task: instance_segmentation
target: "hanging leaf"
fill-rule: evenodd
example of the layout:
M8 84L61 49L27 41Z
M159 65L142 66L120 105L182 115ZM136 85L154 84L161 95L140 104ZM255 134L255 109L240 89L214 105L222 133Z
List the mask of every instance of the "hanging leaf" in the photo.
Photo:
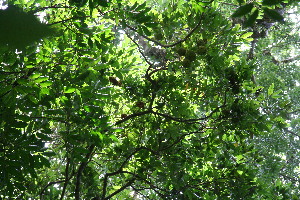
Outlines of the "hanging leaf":
M246 28L247 27L251 27L255 22L259 14L258 8L257 10L255 7L255 10L250 16L245 23Z
M87 0L69 0L70 5L73 5L77 7L83 7L87 2Z
M93 42L89 37L88 42L88 44L90 48L93 48Z
M138 6L138 7L134 10L139 11L145 8L146 6L146 0L144 3Z
M263 0L262 5L273 6L271 5L276 5L282 2L282 0Z
M109 7L109 3L105 0L98 0L99 5L103 7Z
M72 93L77 89L73 88L67 87L64 92L65 93Z
M86 71L84 72L77 77L76 80L81 80L79 81L83 80L89 76L90 72L91 71Z
M272 84L268 89L268 96L272 95L274 91L274 83L272 83Z
M270 18L276 21L283 21L284 19L284 17L275 10L270 10L272 9L265 8L264 11Z
M248 32L246 33L242 35L241 34L241 38L246 38L250 37L253 33L254 32Z
M149 30L146 26L141 26L142 29L145 35L150 36L151 36L151 32Z
M0 45L7 45L10 47L15 48L22 49L29 45L47 36L53 35L54 31L46 25L41 23L33 14L29 14L23 11L19 8L15 6L10 6L5 10L0 10L0 25L1 29L0 34Z
M251 4L248 4L241 6L233 13L232 17L240 17L245 15L249 13L250 13L254 5L252 4L254 3L249 3Z

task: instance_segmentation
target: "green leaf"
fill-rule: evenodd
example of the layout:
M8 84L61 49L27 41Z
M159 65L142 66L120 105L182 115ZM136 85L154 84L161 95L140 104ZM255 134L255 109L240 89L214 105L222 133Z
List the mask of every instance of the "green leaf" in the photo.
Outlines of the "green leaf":
M158 26L159 24L155 22L148 22L143 24L147 27L149 27L154 28Z
M274 99L282 97L283 96L279 94L283 92L280 90L277 91L272 93L271 98L275 98Z
M52 157L56 155L56 153L51 151L47 152L49 151L45 152L43 152L43 155L48 157Z
M118 139L115 135L111 135L109 136L113 141L118 142L119 140Z
M249 27L253 26L253 25L255 22L259 14L258 8L257 10L255 7L255 11L250 15L245 24L246 27Z
M265 5L270 6L278 4L282 2L282 0L263 0L262 5Z
M29 82L29 80L27 79L19 79L16 81L20 84L28 84Z
M283 21L284 19L284 17L275 10L270 10L272 9L265 8L264 11L270 18L276 21Z
M40 77L36 79L35 78L34 82L39 83L43 82L49 79L49 77Z
M40 155L38 156L39 160L40 165L36 168L40 168L44 166L49 167L50 167L50 163L48 159Z
M89 153L89 150L85 148L78 146L79 147L74 147L73 151L74 149L74 152L81 153Z
M150 36L151 36L151 33L147 27L143 26L141 26L142 30L143 31L145 35Z
M268 96L272 95L274 91L274 83L272 83L272 84L268 89Z
M46 135L41 133L38 133L36 134L38 138L42 139L44 141L51 141L52 138Z
M91 49L93 48L93 42L89 37L88 39L88 44Z
M138 6L138 7L134 10L139 11L145 8L146 6L146 0L145 2Z
M41 76L43 74L37 73L32 74L29 78L30 79L35 79Z
M19 115L18 118L19 119L25 122L28 122L32 120L31 117L30 117L26 115Z
M76 79L77 81L80 80L80 81L84 80L90 75L90 71L86 71L84 72L77 77Z
M98 40L94 40L96 41L94 42L99 50L102 49L102 46Z
M34 96L32 95L28 95L28 97L32 103L33 102L35 104L37 104L39 100Z
M241 38L246 38L250 37L253 33L254 32L248 32L246 33L242 35L241 34Z
M138 5L137 0L131 8L130 6L130 10L135 10L136 9Z
M143 13L140 13L135 16L135 20L140 23L143 23L151 21L151 16L148 16Z
M24 128L28 125L26 124L28 123L20 121L16 121L12 123L12 126L16 128Z
M107 0L98 0L99 5L103 7L109 7L109 2L108 4Z
M47 81L40 83L40 86L43 87L47 87L52 85L53 83L49 81Z
M10 5L4 10L0 10L0 27L5 27L5 31L0 31L0 45L7 45L13 48L25 49L25 47L34 43L45 37L53 34L54 32L50 27L42 23L37 19L35 15L24 12L24 11L16 6Z
M67 87L66 88L64 92L65 93L73 93L76 89L77 88Z
M232 15L232 17L240 17L245 15L251 12L252 9L254 5L252 4L254 3L250 3L239 7Z
M83 7L87 2L87 0L69 0L69 3L72 5L74 5L79 8L79 7Z
M65 112L61 109L50 109L43 112L47 113L45 114L52 115L65 115Z

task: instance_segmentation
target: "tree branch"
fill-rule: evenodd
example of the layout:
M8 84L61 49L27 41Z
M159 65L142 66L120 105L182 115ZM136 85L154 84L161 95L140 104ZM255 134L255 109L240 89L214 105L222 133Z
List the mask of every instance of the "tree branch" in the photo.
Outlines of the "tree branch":
M61 183L65 182L65 180L59 180L61 181L56 181L50 182L44 187L40 193L40 200L42 200L43 199L43 195L46 189L50 186L54 184Z
M86 166L89 161L90 158L94 150L95 146L93 143L92 145L90 145L89 149L89 153L87 153L85 157L86 161L84 161L81 163L77 172L76 180L75 191L75 198L76 200L80 200L80 191L81 179L82 173Z
M122 173L126 173L121 169L123 169L125 165L131 157L139 151L144 149L149 151L155 154L158 154L155 151L146 147L140 147L136 149L129 155L128 155L121 165L117 171L109 173L106 173L104 177L103 183L102 198L100 199L107 199L106 194L108 177L116 175Z
M69 181L73 175L72 174L69 178L69 170L70 162L70 158L67 158L67 161L65 173L65 181L63 186L63 190L62 191L60 200L63 200L66 189L67 186Z
M112 197L121 192L129 186L133 184L135 180L135 178L131 178L133 179L130 179L127 183L117 190L108 196L102 199L104 200L112 198Z
M142 112L136 113L134 113L129 115L123 119L120 120L115 123L114 126L116 126L123 123L123 122L127 121L132 118L139 116L140 116L151 113L151 110L147 110Z
M198 23L184 38L179 40L176 42L172 44L163 44L160 42L150 38L149 37L145 35L141 35L141 36L149 41L153 42L153 43L162 47L168 48L173 47L179 44L184 42L191 37L191 36L200 26L201 25L204 14L204 12L203 12L200 17L200 19ZM125 23L126 27L135 32L137 32L137 29Z

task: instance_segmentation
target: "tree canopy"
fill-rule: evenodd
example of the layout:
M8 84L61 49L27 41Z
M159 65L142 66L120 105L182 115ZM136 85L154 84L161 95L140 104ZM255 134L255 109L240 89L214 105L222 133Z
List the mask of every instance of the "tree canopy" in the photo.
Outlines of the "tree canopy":
M299 178L299 136L300 86L298 0L270 0L256 1L234 0L89 0L9 0L1 2L4 7L0 13L0 199L102 199L300 199Z

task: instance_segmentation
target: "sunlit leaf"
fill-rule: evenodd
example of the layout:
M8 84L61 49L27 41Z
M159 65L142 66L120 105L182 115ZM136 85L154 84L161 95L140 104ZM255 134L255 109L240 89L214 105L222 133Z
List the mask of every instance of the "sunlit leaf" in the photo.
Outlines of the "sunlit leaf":
M76 89L77 88L67 87L66 88L64 92L65 93L73 93Z
M268 96L272 95L274 91L274 83L272 83L270 87L268 89Z

